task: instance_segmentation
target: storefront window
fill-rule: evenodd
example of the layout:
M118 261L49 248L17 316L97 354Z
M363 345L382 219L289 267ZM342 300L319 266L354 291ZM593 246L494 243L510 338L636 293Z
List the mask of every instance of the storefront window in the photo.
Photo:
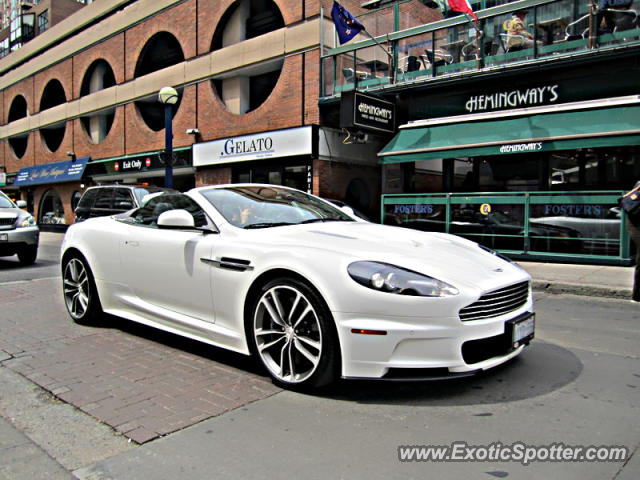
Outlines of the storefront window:
M65 224L63 204L58 194L55 190L51 189L45 192L40 203L39 216L39 224Z
M308 170L310 167L306 164L283 165L265 164L261 162L246 164L234 167L233 176L234 183L265 183L277 185L283 185L305 191L309 190L309 179Z

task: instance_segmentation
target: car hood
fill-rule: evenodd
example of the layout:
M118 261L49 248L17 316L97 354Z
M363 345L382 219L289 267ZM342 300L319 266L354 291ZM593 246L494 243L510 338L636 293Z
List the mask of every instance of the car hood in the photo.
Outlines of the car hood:
M270 228L270 235L280 246L287 245L339 253L357 260L368 260L388 263L425 274L457 285L476 286L482 284L483 291L530 279L528 274L518 266L502 259L482 249L475 243L459 237L441 233L425 232L370 223L350 222L328 222L288 227L280 227Z
M0 208L0 218L14 218L18 217L21 211L20 209L14 208Z

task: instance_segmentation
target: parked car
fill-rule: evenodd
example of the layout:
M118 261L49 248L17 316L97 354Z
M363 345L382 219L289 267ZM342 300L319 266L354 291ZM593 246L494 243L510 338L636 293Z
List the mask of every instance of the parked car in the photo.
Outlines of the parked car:
M140 207L149 195L166 192L176 192L174 190L153 186L129 185L102 185L88 188L82 196L75 210L76 217L75 222L80 222L89 218L113 215L125 212L134 208Z
M91 219L68 228L61 248L64 303L73 321L93 324L109 317L104 312L238 352L257 356L277 384L292 388L325 386L337 378L428 379L471 375L499 365L520 354L535 334L530 277L522 268L469 240L441 233L429 233L358 221L326 201L297 190L275 185L237 184L194 188L186 193L158 194L142 207L116 216Z
M39 241L39 230L32 215L21 209L26 207L26 202L20 200L16 203L10 200L5 194L0 191L0 256L11 256L17 254L21 265L29 265L34 263L37 257Z

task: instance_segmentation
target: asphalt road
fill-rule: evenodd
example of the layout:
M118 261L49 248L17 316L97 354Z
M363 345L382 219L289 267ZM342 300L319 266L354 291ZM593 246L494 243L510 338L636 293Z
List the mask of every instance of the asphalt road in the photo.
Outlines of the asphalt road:
M419 383L342 382L330 394L310 395L282 391L137 446L91 416L52 396L14 370L30 361L27 347L34 345L34 352L64 351L85 343L86 349L113 346L113 355L124 359L126 342L145 349L133 357L138 362L149 348L168 372L175 361L195 361L202 370L234 369L234 375L246 375L246 385L256 376L242 359L210 351L190 342L175 341L151 329L121 327L93 330L71 325L51 298L51 279L27 283L6 284L6 291L18 291L29 285L28 298L45 298L50 307L29 301L14 305L10 319L0 310L0 326L18 314L33 323L15 323L28 329L44 315L57 316L48 332L20 332L21 346L12 354L3 354L3 340L7 350L13 347L0 337L0 474L0 478L65 478L65 471L81 479L222 479L303 477L307 479L346 478L537 479L541 478L634 480L640 477L640 308L630 301L563 295L536 294L537 338L518 359L478 377L445 382ZM569 462L535 463L525 466L517 462L399 462L399 445L449 445L459 440L478 446L497 442L506 446L520 441L532 447L561 443L568 446L611 445L626 446L632 456L624 462L573 463ZM36 266L21 270L7 261L0 266L0 283L57 276L57 245L60 235L45 240ZM184 378L164 376L162 386L168 391L182 391ZM92 370L77 368L75 382L89 382ZM17 333L5 328L6 336Z
M64 234L59 233L41 232L38 254L36 261L33 265L27 266L20 266L17 255L9 257L0 257L0 284L15 281L23 281L51 277L60 276L59 259L60 245Z

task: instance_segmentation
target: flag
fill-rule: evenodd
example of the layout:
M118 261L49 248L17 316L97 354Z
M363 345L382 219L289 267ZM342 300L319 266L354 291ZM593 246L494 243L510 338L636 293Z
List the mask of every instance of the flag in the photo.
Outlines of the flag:
M478 20L478 18L472 9L468 1L469 0L447 0L450 10L458 12L467 14L473 18L474 20Z
M364 25L361 23L349 12L346 9L336 2L334 2L331 12L331 16L341 45L347 42L353 38L359 33L365 29Z

